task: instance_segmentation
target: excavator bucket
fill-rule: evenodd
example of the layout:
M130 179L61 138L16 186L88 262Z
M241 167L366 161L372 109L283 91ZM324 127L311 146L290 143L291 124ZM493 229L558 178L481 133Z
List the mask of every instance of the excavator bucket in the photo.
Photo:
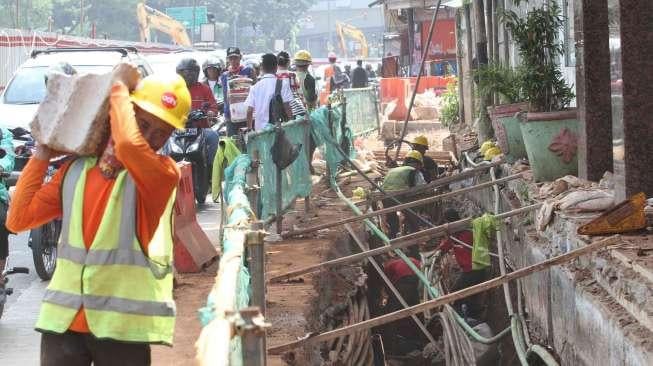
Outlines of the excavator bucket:
M644 211L646 204L646 196L643 192L635 195L588 223L578 228L578 234L585 235L598 235L615 234L638 230L645 228L647 223Z

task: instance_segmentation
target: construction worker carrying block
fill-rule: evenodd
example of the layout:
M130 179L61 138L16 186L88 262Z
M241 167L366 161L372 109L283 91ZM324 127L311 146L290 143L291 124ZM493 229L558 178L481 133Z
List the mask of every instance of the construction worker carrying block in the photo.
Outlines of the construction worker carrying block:
M416 150L409 151L404 160L403 166L393 168L389 170L382 184L382 189L386 192L399 191L422 185L426 183L420 170L422 166L422 155ZM400 231L399 219L397 213L393 212L386 215L386 219L389 229L389 238L395 238ZM402 211L405 216L409 232L415 232L418 228L418 218L406 211ZM398 204L392 199L385 199L382 201L384 208L394 207ZM398 195L397 200L402 201L402 197Z
M156 154L175 129L183 129L191 104L191 97L183 79L175 74L154 74L141 80L137 67L121 63L114 72L115 76L109 99L110 140L105 149L99 148L97 156L75 157L64 165L47 184L42 183L51 158L59 154L41 144L24 169L18 182L7 222L9 230L16 232L32 229L58 217L63 220L56 270L46 291L36 326L41 333L41 366L80 365L150 365L150 344L172 344L175 316L175 306L172 294L172 208L180 173L172 159Z
M423 162L421 170L425 180L428 183L437 178L438 174L438 166L436 162L430 157L426 156L426 152L429 148L429 142L425 135L420 135L415 137L411 143L412 149L417 151L421 154L423 158Z

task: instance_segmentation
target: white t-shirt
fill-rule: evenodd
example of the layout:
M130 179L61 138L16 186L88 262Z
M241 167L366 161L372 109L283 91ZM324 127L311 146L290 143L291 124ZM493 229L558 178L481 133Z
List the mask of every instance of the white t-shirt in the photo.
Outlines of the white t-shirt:
M255 121L254 130L262 130L268 123L269 117L269 108L270 102L275 94L277 77L273 74L264 74L259 79L250 89L248 96L245 101L245 106L254 108L254 117ZM280 92L282 101L285 103L290 103L294 98L292 92L288 83L282 83L281 91Z

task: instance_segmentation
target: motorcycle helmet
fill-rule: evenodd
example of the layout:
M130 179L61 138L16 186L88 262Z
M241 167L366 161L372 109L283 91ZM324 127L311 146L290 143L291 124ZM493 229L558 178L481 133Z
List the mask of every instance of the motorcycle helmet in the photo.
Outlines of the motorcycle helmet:
M188 87L192 86L193 84L198 82L199 78L200 67L196 60L192 58L185 58L180 61L176 68L176 73L183 77Z
M220 73L221 73L225 66L223 61L217 57L213 56L211 56L204 62L202 66L202 70L204 74L205 77L208 77L207 73L207 69L212 67L217 69L219 74Z

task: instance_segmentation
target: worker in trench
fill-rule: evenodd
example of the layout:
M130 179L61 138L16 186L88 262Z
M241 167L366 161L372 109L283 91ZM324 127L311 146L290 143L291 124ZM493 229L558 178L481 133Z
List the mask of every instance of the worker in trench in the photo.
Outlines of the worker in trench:
M422 156L423 163L420 171L421 171L425 181L428 183L437 178L439 174L437 161L426 155L426 152L429 148L429 142L425 135L420 135L415 137L411 143L412 149L418 151Z
M172 291L172 208L180 175L174 160L157 153L175 129L183 129L191 106L191 97L183 79L176 74L153 74L141 80L137 67L121 63L114 72L115 78L110 94L108 119L110 134L98 148L96 156L74 157L64 164L48 183L42 184L50 159L60 154L45 145L39 145L18 180L6 226L13 232L29 230L61 216L63 220L56 270L45 293L36 327L42 334L40 363L45 366L94 365L150 365L150 344L172 344L175 316L175 308Z
M376 329L382 336L386 352L395 355L404 355L416 350L421 350L425 344L425 341L419 332L416 332L414 320L409 317L392 322ZM417 275L402 258L396 256L390 258L384 262L383 267L384 272L397 291L406 302L409 307L420 303L420 298L418 288L419 281ZM385 306L380 307L381 315L391 313L403 309L403 306L395 294L386 286L380 298L387 299ZM418 246L414 246L404 249L407 258L419 269L421 264L419 260L419 251Z
M425 184L426 183L421 172L422 162L422 154L415 150L411 150L405 157L403 166L393 168L389 170L385 177L381 187L384 191L389 193L404 190ZM390 238L396 238L401 231L399 216L397 212L392 212L385 215ZM416 232L419 228L419 217L405 209L402 213L404 217L404 224L406 233ZM390 208L399 204L391 198L387 198L382 200L384 208ZM405 202L401 196L396 197L399 202Z
M484 282L487 278L487 268L475 269L473 265L472 254L472 250L474 243L474 237L472 231L464 229L450 234L440 242L437 248L442 256L452 249L453 249L456 261L461 270L460 274L454 283L450 290L453 292ZM479 294L459 300L454 303L454 308L463 316L477 319L481 318L484 308L481 302L482 294ZM450 208L444 211L444 218L448 224L460 220L460 216L455 209Z

